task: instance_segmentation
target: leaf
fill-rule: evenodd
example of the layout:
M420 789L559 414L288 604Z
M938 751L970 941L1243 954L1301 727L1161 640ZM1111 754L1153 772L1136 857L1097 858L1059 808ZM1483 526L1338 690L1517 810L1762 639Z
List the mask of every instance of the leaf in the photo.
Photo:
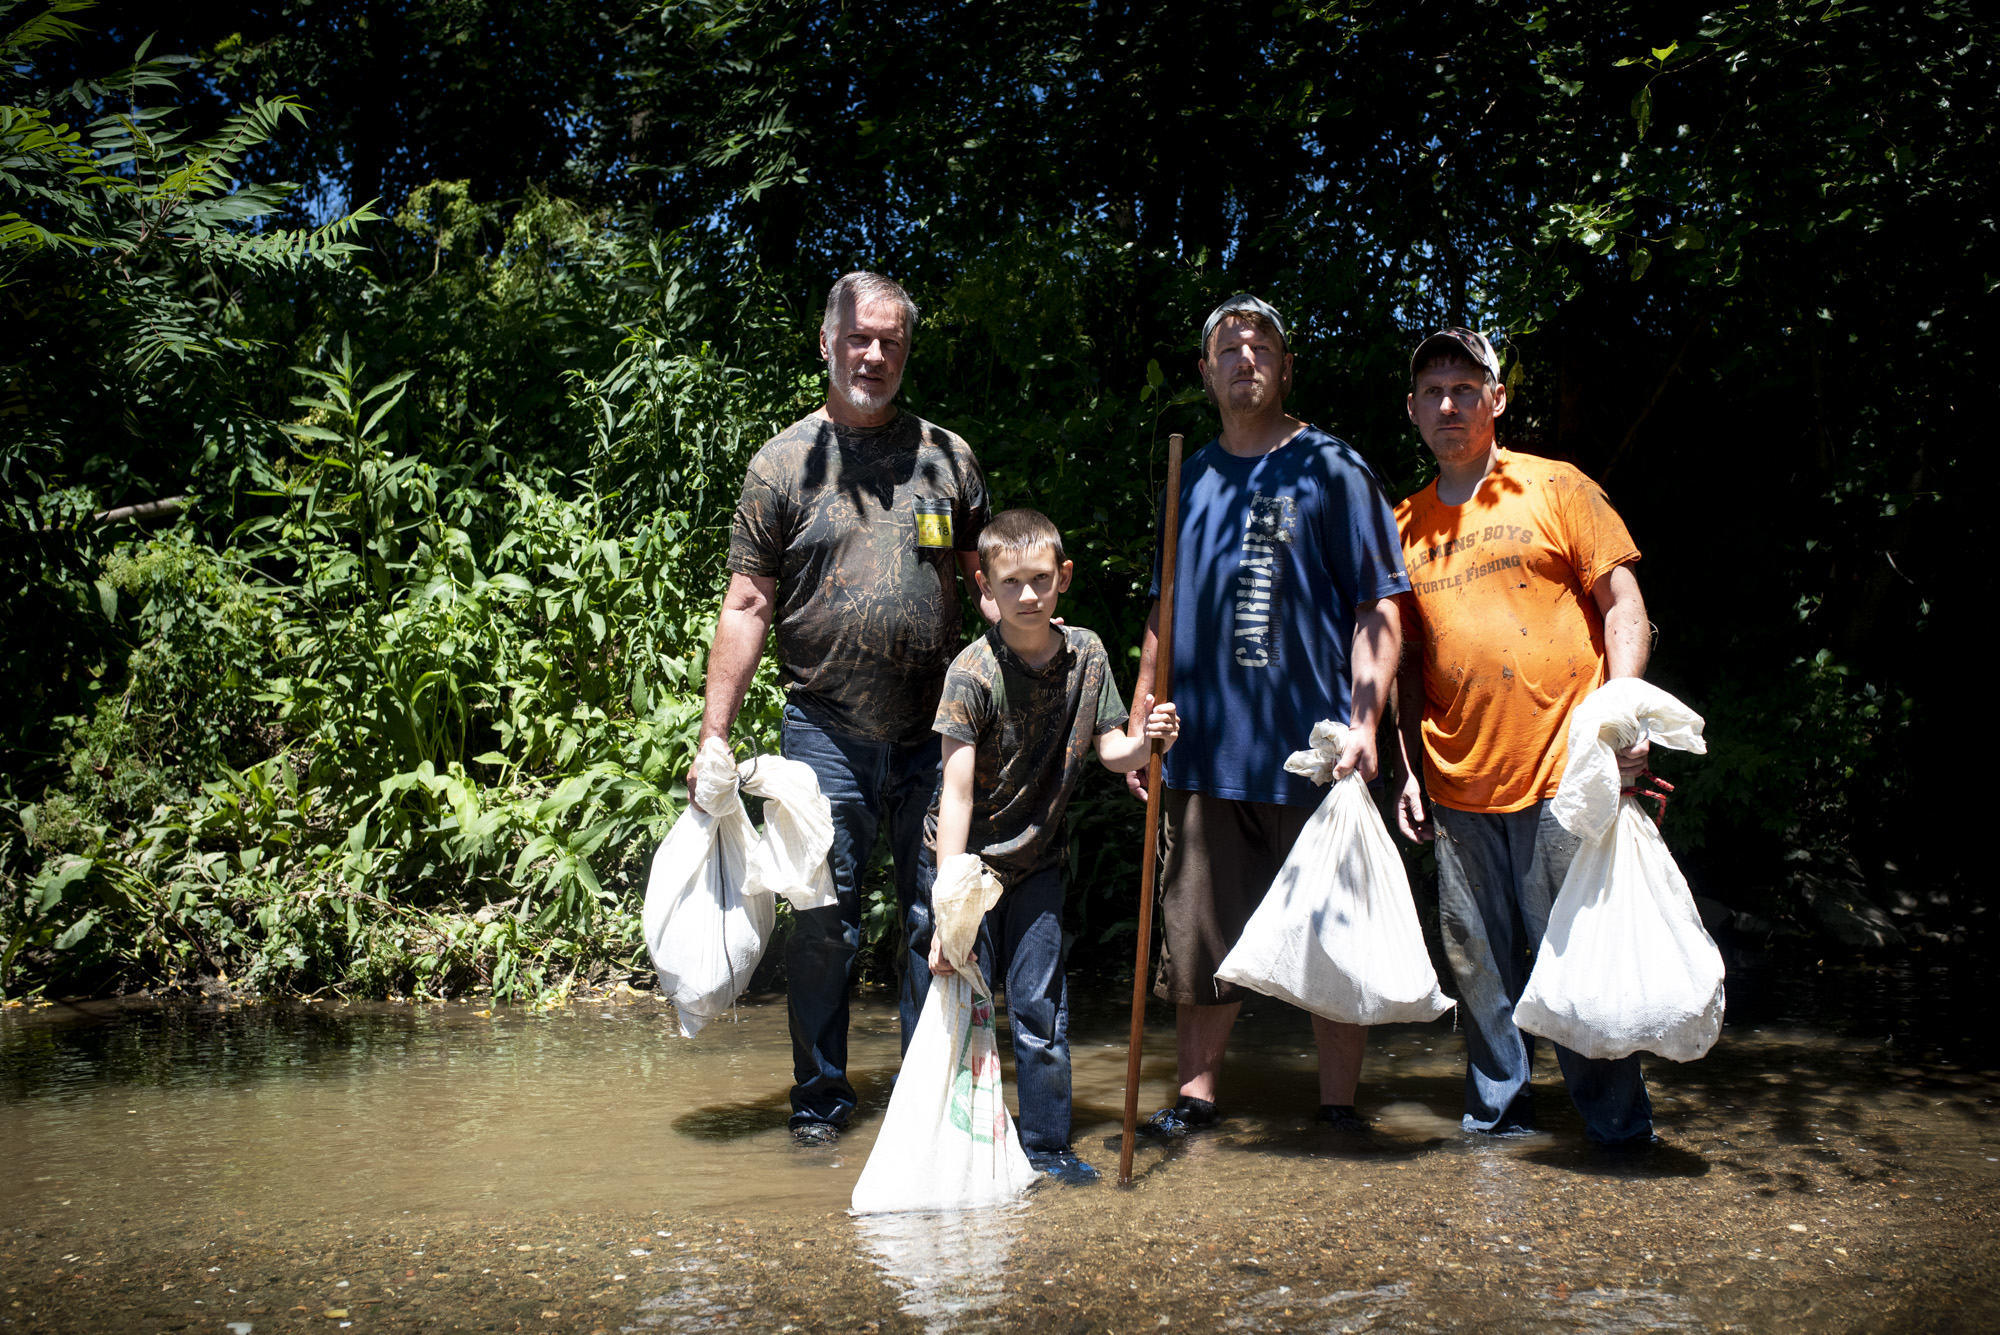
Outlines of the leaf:
M1651 252L1645 246L1640 246L1634 252L1631 263L1631 280L1635 282L1642 278L1650 266L1652 258Z
M1699 229L1691 225L1684 224L1674 228L1669 234L1675 250L1698 250L1704 248L1707 243L1706 235Z
M399 386L394 394L384 403L375 409L360 431L364 436L373 432L382 419L399 405L404 396L405 390ZM379 388L363 398L363 404L380 392ZM410 373L405 372L399 379L406 379Z
M57 937L54 945L57 950L69 950L85 938L98 919L98 910L92 909L79 918Z
M59 869L52 874L45 872L36 879L36 894L38 910L44 912L56 905L69 888L85 878L93 868L93 862L89 858L71 857L64 860Z
M588 794L593 775L583 774L570 777L557 787L555 791L536 808L535 815L537 820L550 821L559 819Z
M398 373L378 383L368 390L358 402L362 407L389 392L402 389L405 385L416 373L410 369ZM370 427L364 428L364 432L372 428L372 422Z
M0 41L10 59L9 64L26 63L19 59L25 51L52 41L78 39L86 32L85 25L60 17L64 14L90 8L95 0L54 0L47 10L25 21ZM134 64L144 61L143 45Z
M1653 98L1650 84L1640 89L1631 101L1631 113L1637 124L1638 137L1643 140L1649 128L1653 109Z

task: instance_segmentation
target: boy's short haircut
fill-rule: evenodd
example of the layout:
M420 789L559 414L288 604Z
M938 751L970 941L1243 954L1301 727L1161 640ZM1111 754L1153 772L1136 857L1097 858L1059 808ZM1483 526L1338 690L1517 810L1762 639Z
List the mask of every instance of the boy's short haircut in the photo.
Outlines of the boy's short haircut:
M1000 555L1019 553L1045 547L1052 549L1058 569L1066 559L1061 534L1054 524L1039 511L1022 508L1006 510L997 515L982 529L978 541L978 555L981 572L991 575L992 562Z

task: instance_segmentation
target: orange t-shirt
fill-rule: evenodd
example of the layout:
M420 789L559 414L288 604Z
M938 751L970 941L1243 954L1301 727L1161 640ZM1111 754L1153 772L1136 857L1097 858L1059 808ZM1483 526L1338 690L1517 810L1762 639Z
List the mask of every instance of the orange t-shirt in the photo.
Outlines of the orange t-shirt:
M1422 727L1427 790L1432 800L1459 811L1494 812L1518 811L1556 792L1566 760L1566 726L1571 709L1605 680L1603 619L1589 591L1600 577L1641 555L1598 484L1569 464L1504 451L1468 503L1453 508L1440 502L1435 481L1395 510L1423 637L1426 698Z

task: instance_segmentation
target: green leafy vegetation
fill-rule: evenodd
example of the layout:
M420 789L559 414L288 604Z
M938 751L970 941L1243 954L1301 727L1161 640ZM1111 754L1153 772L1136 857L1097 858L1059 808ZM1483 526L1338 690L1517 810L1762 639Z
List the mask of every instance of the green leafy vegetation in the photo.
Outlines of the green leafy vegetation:
M973 441L1001 503L1039 506L1065 530L1079 573L1064 612L1122 653L1136 643L1167 433L1214 430L1192 368L1201 315L1239 288L1266 294L1297 324L1296 411L1356 444L1399 498L1429 478L1402 407L1407 349L1422 329L1462 322L1503 331L1512 444L1574 461L1606 486L1647 554L1640 573L1659 638L1653 676L1710 716L1711 757L1661 765L1680 787L1666 828L1702 892L1754 926L1868 944L1980 942L1988 904L1969 849L1927 831L1932 776L1963 771L1961 685L1980 618L1951 581L1989 529L1967 372L2000 281L1991 206L1994 22L1962 2L1893 10L1822 0L1702 7L1283 5L1187 18L1140 9L1008 4L867 10L786 0L622 0L589 9L429 0L193 7L0 0L0 564L9 614L0 629L0 990L13 994L217 980L264 989L537 997L645 970L636 921L648 858L680 807L735 491L750 453L822 394L813 338L827 282L854 266L897 275L924 306L905 402ZM1098 775L1077 799L1071 893L1078 962L1111 964L1130 944L1140 808ZM740 748L773 748L778 694L767 667L745 711ZM893 904L878 875L868 916L875 972L892 969Z

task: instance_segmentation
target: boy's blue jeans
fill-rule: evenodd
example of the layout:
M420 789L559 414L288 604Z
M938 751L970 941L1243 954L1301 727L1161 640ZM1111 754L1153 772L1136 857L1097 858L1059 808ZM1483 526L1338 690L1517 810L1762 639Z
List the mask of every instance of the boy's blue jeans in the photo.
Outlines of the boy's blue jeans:
M844 1127L855 1105L855 1093L847 1073L850 992L863 928L860 883L885 821L894 865L900 915L908 931L909 952L903 962L902 999L903 1042L906 1047L928 986L929 887L934 867L923 840L924 819L939 780L940 740L936 734L908 745L863 739L825 729L805 709L787 703L781 723L781 754L810 766L830 804L835 833L829 857L838 905L794 914L794 930L787 947L789 1021L794 1051L791 1125L818 1121Z
M1471 1132L1504 1132L1534 1127L1530 1079L1535 1039L1514 1026L1511 1012L1524 991L1554 900L1581 842L1558 823L1546 801L1513 813L1468 813L1431 803L1439 871L1439 909L1443 943L1461 993L1459 1011L1465 1028L1468 1059L1463 1127ZM1651 1109L1637 1054L1610 1061L1587 1058L1553 1043L1566 1084L1592 1141L1613 1146L1651 1136Z
M1059 867L1035 872L1008 890L983 921L976 958L991 985L1004 980L1009 1028L1015 1057L1021 1143L1028 1152L1068 1149L1072 1101L1071 1060L1067 1034L1069 1016L1061 917L1064 893Z

